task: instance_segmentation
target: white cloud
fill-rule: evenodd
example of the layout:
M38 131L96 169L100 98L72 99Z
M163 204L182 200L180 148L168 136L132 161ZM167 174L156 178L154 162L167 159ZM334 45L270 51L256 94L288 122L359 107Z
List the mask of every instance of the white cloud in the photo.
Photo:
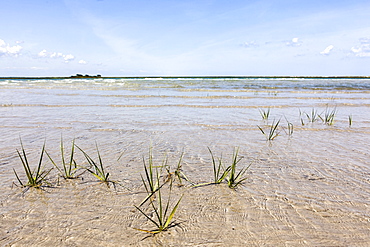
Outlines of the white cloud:
M9 54L15 55L19 54L20 50L21 52L22 47L18 45L14 46L9 46L7 47L8 53Z
M75 59L75 57L73 55L69 54L67 55L63 55L64 60L67 62L68 62Z
M370 57L370 38L361 38L360 40L360 44L356 46L351 48L351 51L355 56L360 57Z
M4 40L0 39L0 56L4 56L6 55L13 56L17 56L19 55L21 50L22 50L22 46L19 45L11 46L8 44L6 44Z
M301 46L302 42L299 40L300 39L296 37L294 38L290 41L286 43L286 45L291 46Z
M53 58L63 57L63 54L59 52L58 53L54 52L50 54L50 57Z
M82 64L87 64L87 62L83 60L79 60L79 62L77 63Z
M38 53L39 58L40 57L47 57L48 55L47 56L47 52L45 49L41 51Z
M325 48L321 53L320 51L320 54L325 55L329 55L332 50L334 47L333 45L329 45L329 46Z
M249 41L251 42L246 42L242 45L245 47L256 47L259 45L254 41Z
M36 67L34 66L29 68L32 70L45 70L48 68L42 67Z
M44 49L38 53L38 56L44 58L63 58L65 62L69 63L67 62L74 60L75 58L72 54L68 54L66 55L62 53L58 52L48 52Z

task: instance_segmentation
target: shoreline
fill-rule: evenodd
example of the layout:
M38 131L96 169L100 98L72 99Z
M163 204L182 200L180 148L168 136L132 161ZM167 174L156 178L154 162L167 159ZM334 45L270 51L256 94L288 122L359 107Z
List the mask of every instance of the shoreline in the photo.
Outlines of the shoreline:
M229 79L227 78L234 79L370 79L370 76L118 76L120 77L114 76L113 77L107 76L83 76L79 77L73 76L67 77L0 77L0 80L21 80L50 79L60 80L61 79L191 79L195 78L204 79Z

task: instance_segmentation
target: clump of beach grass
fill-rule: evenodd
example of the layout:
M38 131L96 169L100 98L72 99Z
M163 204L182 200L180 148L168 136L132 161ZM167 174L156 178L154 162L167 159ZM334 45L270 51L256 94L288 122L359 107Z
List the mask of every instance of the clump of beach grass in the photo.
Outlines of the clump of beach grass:
M187 177L184 173L182 169L182 165L183 153L181 153L179 160L175 169L172 173L171 171L171 167L168 165L167 164L167 158L166 161L165 168L167 172L167 173L165 177L165 181L169 181L170 179L177 180L178 182L178 186L184 186L183 181L183 180L193 184Z
M149 149L149 154L148 163L145 162L145 157L143 157L143 164L145 176L141 175L141 179L146 191L148 195L147 196L140 204L140 206L144 204L147 200L153 197L155 197L154 194L163 186L170 181L172 182L172 181L174 177L169 171L169 169L167 166L168 159L166 155L161 165L158 166L154 165L153 159L152 148ZM164 183L160 184L160 179L162 176L162 172L164 167L166 167L167 173L170 173L165 176L164 177L163 182Z
M251 165L250 163L247 167L246 167L242 169L241 168L239 172L236 171L237 165L242 159L244 157L239 157L238 152L239 152L239 148L235 148L234 152L233 153L232 160L229 171L229 176L225 179L227 179L227 183L229 187L230 188L234 189L235 188L240 184L248 178L244 176L244 175Z
M317 113L317 109L316 111L313 107L310 114L306 113L305 114L309 122L312 123L316 122L318 119L322 119L321 118L320 114Z
M246 171L248 170L251 164L247 167L242 169L237 173L237 165L243 157L238 156L239 148L235 148L233 153L232 160L230 165L226 167L223 165L223 161L222 156L219 158L217 158L217 161L210 148L208 146L208 149L211 155L213 168L213 182L202 183L194 185L194 187L206 186L213 184L220 184L226 180L228 187L234 189L244 181L248 178L244 176Z
M291 123L285 116L285 119L287 123L287 130L284 129L284 131L285 131L287 135L292 136L294 131L294 127L293 123Z
M268 120L270 115L270 108L266 109L268 110L263 109L259 109L260 114L263 120Z
M161 170L165 165L167 161L167 158L165 158L161 166L154 166L153 159L152 148L149 149L149 154L148 165L146 165L145 159L143 156L143 162L145 175L145 179L141 174L141 179L145 188L147 192L147 193L151 195L147 197L149 198L150 197L159 189L160 183ZM159 171L158 167L159 168L161 169Z
M21 146L21 151L17 150L17 153L20 159L25 173L27 178L27 182L22 182L22 181L15 170L14 168L13 170L17 179L19 183L22 187L28 187L41 188L45 184L49 185L51 184L46 181L46 176L49 174L52 169L46 170L42 167L43 162L43 158L45 151L45 141L44 143L41 152L39 160L37 166L33 169L30 167L26 152L23 145L22 140L20 140Z
M157 234L161 232L166 230L174 225L172 220L179 205L183 196L178 199L174 206L171 206L171 196L172 184L170 190L167 200L163 197L161 189L160 188L157 192L156 200L149 200L149 207L151 207L153 212L153 216L149 213L144 212L144 210L137 206L134 207L142 214L151 222L155 225L156 228L152 230L147 230L138 228L134 228L134 229L145 232L153 234Z
M287 127L288 130L287 133L290 137L291 136L293 135L294 127L294 125L290 122L288 122Z
M257 126L262 133L266 138L267 141L271 141L275 139L279 134L278 127L280 123L280 120L276 121L274 120L272 124L269 127L267 131L266 131L259 126Z
M163 166L153 166L153 160L152 153L150 150L149 158L149 162L147 166L145 163L145 159L143 159L144 163L144 169L145 177L141 176L143 184L147 194L146 198L137 206L133 206L142 214L152 223L157 227L153 230L147 230L143 229L135 228L137 230L142 231L153 234L157 234L161 232L166 230L174 225L172 220L179 205L183 196L178 199L172 207L171 196L174 177L172 176L166 181L161 184L161 177L160 173ZM162 191L164 185L168 183L169 181L169 191L167 197L167 201ZM149 207L153 213L147 213L145 209L140 208L147 202L149 202Z
M211 155L212 159L213 168L214 182L212 183L217 184L219 184L223 182L227 176L231 168L231 166L230 166L225 169L223 166L222 161L222 157L218 158L217 157L218 162L216 162L215 158L210 148L208 146L208 149Z
M321 117L319 114L320 119L326 124L329 125L333 125L335 116L336 116L336 112L337 112L336 108L335 108L331 110L330 111L327 107L324 114L324 117Z
M98 160L96 161L89 156L84 150L79 147L80 146L75 145L83 154L87 161L89 165L90 166L85 168L85 169L96 178L101 182L106 183L109 188L109 183L113 183L114 186L116 182L114 181L109 180L109 177L110 173L106 172L105 173L105 169L102 160L98 147L97 142L96 144L97 156Z
M352 125L352 115L349 115L348 118L349 123L349 127L353 126Z
M74 158L75 148L75 140L72 141L70 154L68 159L66 161L65 156L65 150L63 142L63 140L61 137L60 148L62 164L62 168L60 168L57 164L52 158L50 154L45 150L45 152L52 163L57 169L63 178L68 179L74 179L78 177L77 172L78 168L76 162Z

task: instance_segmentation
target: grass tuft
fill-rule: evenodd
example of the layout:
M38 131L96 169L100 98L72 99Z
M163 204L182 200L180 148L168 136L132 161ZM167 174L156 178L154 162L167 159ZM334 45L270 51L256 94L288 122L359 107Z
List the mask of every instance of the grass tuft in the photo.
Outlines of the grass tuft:
M192 184L193 184L187 177L182 170L182 165L183 153L182 153L178 162L176 168L172 173L171 171L171 167L167 165L165 165L165 170L166 168L167 173L165 177L165 181L167 182L171 179L179 181L178 182L178 186L184 186L183 181L184 180Z
M162 169L165 165L166 167L167 161L167 156L164 160L162 165L160 166L154 166L153 159L152 149L150 147L149 154L148 167L145 162L145 158L143 156L143 160L145 175L145 179L141 176L142 181L147 192L151 194L155 193L158 189L160 185L160 180L161 172L157 169L160 168Z
M272 124L272 125L269 126L269 128L268 132L264 130L259 126L258 127L259 129L266 138L266 140L271 141L275 139L279 134L279 133L277 129L280 123L280 120L278 120L275 124L275 119Z
M27 182L22 182L14 168L13 170L17 179L19 183L22 187L28 187L41 188L45 183L49 185L51 185L50 184L46 182L46 177L50 172L52 169L47 170L43 170L42 166L44 153L45 153L45 142L43 145L38 164L34 170L31 169L28 160L26 152L23 146L23 144L21 140L20 139L21 147L21 151L17 150L18 155L22 163L23 168L27 178Z
M293 135L294 127L292 123L288 122L287 127L288 125L288 132L287 132L289 136L292 136Z
M268 120L270 115L270 108L266 109L268 110L263 109L259 109L260 114L263 120Z
M241 160L244 157L239 157L238 152L239 152L239 148L235 148L233 153L231 165L225 168L222 161L222 157L218 158L217 157L217 162L210 148L208 148L212 158L213 170L214 180L213 182L201 183L193 186L196 187L205 186L213 184L219 184L223 182L224 181L226 181L228 186L233 189L235 188L245 180L248 178L244 177L245 172L249 169L250 165L247 167L242 169L238 172L236 171L237 167L237 165Z
M100 181L106 183L109 187L109 184L110 182L114 184L116 183L108 179L110 174L105 172L105 171L101 157L97 144L96 145L98 160L99 161L94 161L87 153L78 146L76 144L75 146L82 152L86 159L90 167L89 167L85 169L89 172L96 178Z
M134 205L136 209L145 216L148 220L154 224L156 228L153 230L147 230L135 228L137 230L142 231L153 234L157 234L170 228L173 224L172 220L176 211L178 208L180 203L183 196L180 197L174 205L175 206L171 207L171 196L173 181L176 177L169 177L169 193L166 200L162 194L163 186L167 184L168 180L160 184L160 171L158 168L163 168L163 164L161 167L157 167L153 165L153 160L152 153L150 150L149 159L149 163L147 166L144 159L144 169L145 177L141 176L143 184L147 193L147 197L141 202L139 206ZM141 207L149 200L149 208L151 208L153 213L146 213ZM181 164L181 158L179 162Z
M335 108L331 110L330 111L327 107L324 114L324 117L319 116L322 121L326 124L329 125L333 125L335 116L336 116L336 112L337 112L336 108Z
M52 163L57 169L60 173L63 178L68 179L74 179L78 177L77 173L76 173L78 169L77 166L76 162L74 159L75 148L74 139L72 142L70 155L68 160L66 162L65 155L65 151L63 141L61 137L60 148L62 164L62 168L59 167L46 150L45 151L49 159Z
M223 181L224 181L228 174L231 168L231 166L230 166L225 169L223 166L222 161L222 156L221 158L217 158L218 160L218 162L216 162L215 158L212 152L208 146L208 149L211 155L212 159L213 168L214 180L213 184L219 184Z
M134 207L148 219L148 220L154 224L156 228L152 230L147 230L138 228L134 228L137 230L142 231L153 234L157 234L170 228L173 224L172 220L175 214L176 210L177 210L182 199L183 195L177 201L175 205L171 208L170 202L171 200L171 188L166 202L162 195L161 188L157 192L156 200L150 200L149 205L153 211L153 216L149 213L144 212L144 210L137 206Z
M312 123L316 122L320 117L321 119L321 116L317 113L317 109L316 111L314 108L312 109L310 114L306 113L305 114L308 119L309 122Z
M246 177L244 177L245 172L248 170L251 165L251 164L247 167L242 169L238 172L236 171L237 165L241 160L244 157L240 157L238 156L239 148L235 148L234 153L233 151L232 162L229 171L229 175L227 179L227 183L229 187L230 188L234 189L244 181L248 178Z
M287 135L292 136L294 131L294 126L285 116L285 119L287 123L287 130L286 132L284 128L284 132L285 131Z

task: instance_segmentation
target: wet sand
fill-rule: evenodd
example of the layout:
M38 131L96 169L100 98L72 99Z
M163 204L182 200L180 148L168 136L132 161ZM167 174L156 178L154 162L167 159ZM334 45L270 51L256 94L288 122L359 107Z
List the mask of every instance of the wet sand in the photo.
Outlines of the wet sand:
M72 89L68 86L53 87L44 85L37 88L9 87L1 90L2 101L0 130L3 138L0 148L1 159L0 164L0 242L1 246L370 246L370 186L369 151L370 129L367 117L370 112L368 92L312 91L230 90L176 91L162 89L158 90L110 91L98 89ZM234 147L240 147L239 154L244 157L239 165L245 167L253 163L245 175L249 178L233 191L224 184L194 187L187 183L182 187L174 187L173 200L184 195L174 219L179 224L153 237L134 228L153 229L153 225L134 208L146 197L139 175L143 173L143 156L147 158L150 145L158 165L167 154L170 166L175 167L183 152L183 172L195 183L211 182L213 177L211 159L207 146L218 156L222 156L224 161L229 163ZM15 150L20 148L19 136L34 165L45 140L48 152L56 158L60 158L59 143L62 134L68 148L72 139L92 156L96 155L95 140L112 180L119 181L125 186L107 187L88 174L83 174L83 179L69 180L58 179L57 170L53 170L48 179L55 186L41 190L31 189L27 191L14 185L17 181L12 170L23 171ZM310 124L302 112L308 113L314 108L322 112L327 107L338 109L334 125L328 126L319 121ZM280 136L268 143L257 127L272 123L272 119L281 119ZM268 123L262 121L258 109L271 107L271 117ZM286 135L287 125L286 119L294 124L293 136ZM353 115L352 127L348 122L348 115ZM83 164L83 158L79 153L76 160ZM300 124L303 117L305 125Z

